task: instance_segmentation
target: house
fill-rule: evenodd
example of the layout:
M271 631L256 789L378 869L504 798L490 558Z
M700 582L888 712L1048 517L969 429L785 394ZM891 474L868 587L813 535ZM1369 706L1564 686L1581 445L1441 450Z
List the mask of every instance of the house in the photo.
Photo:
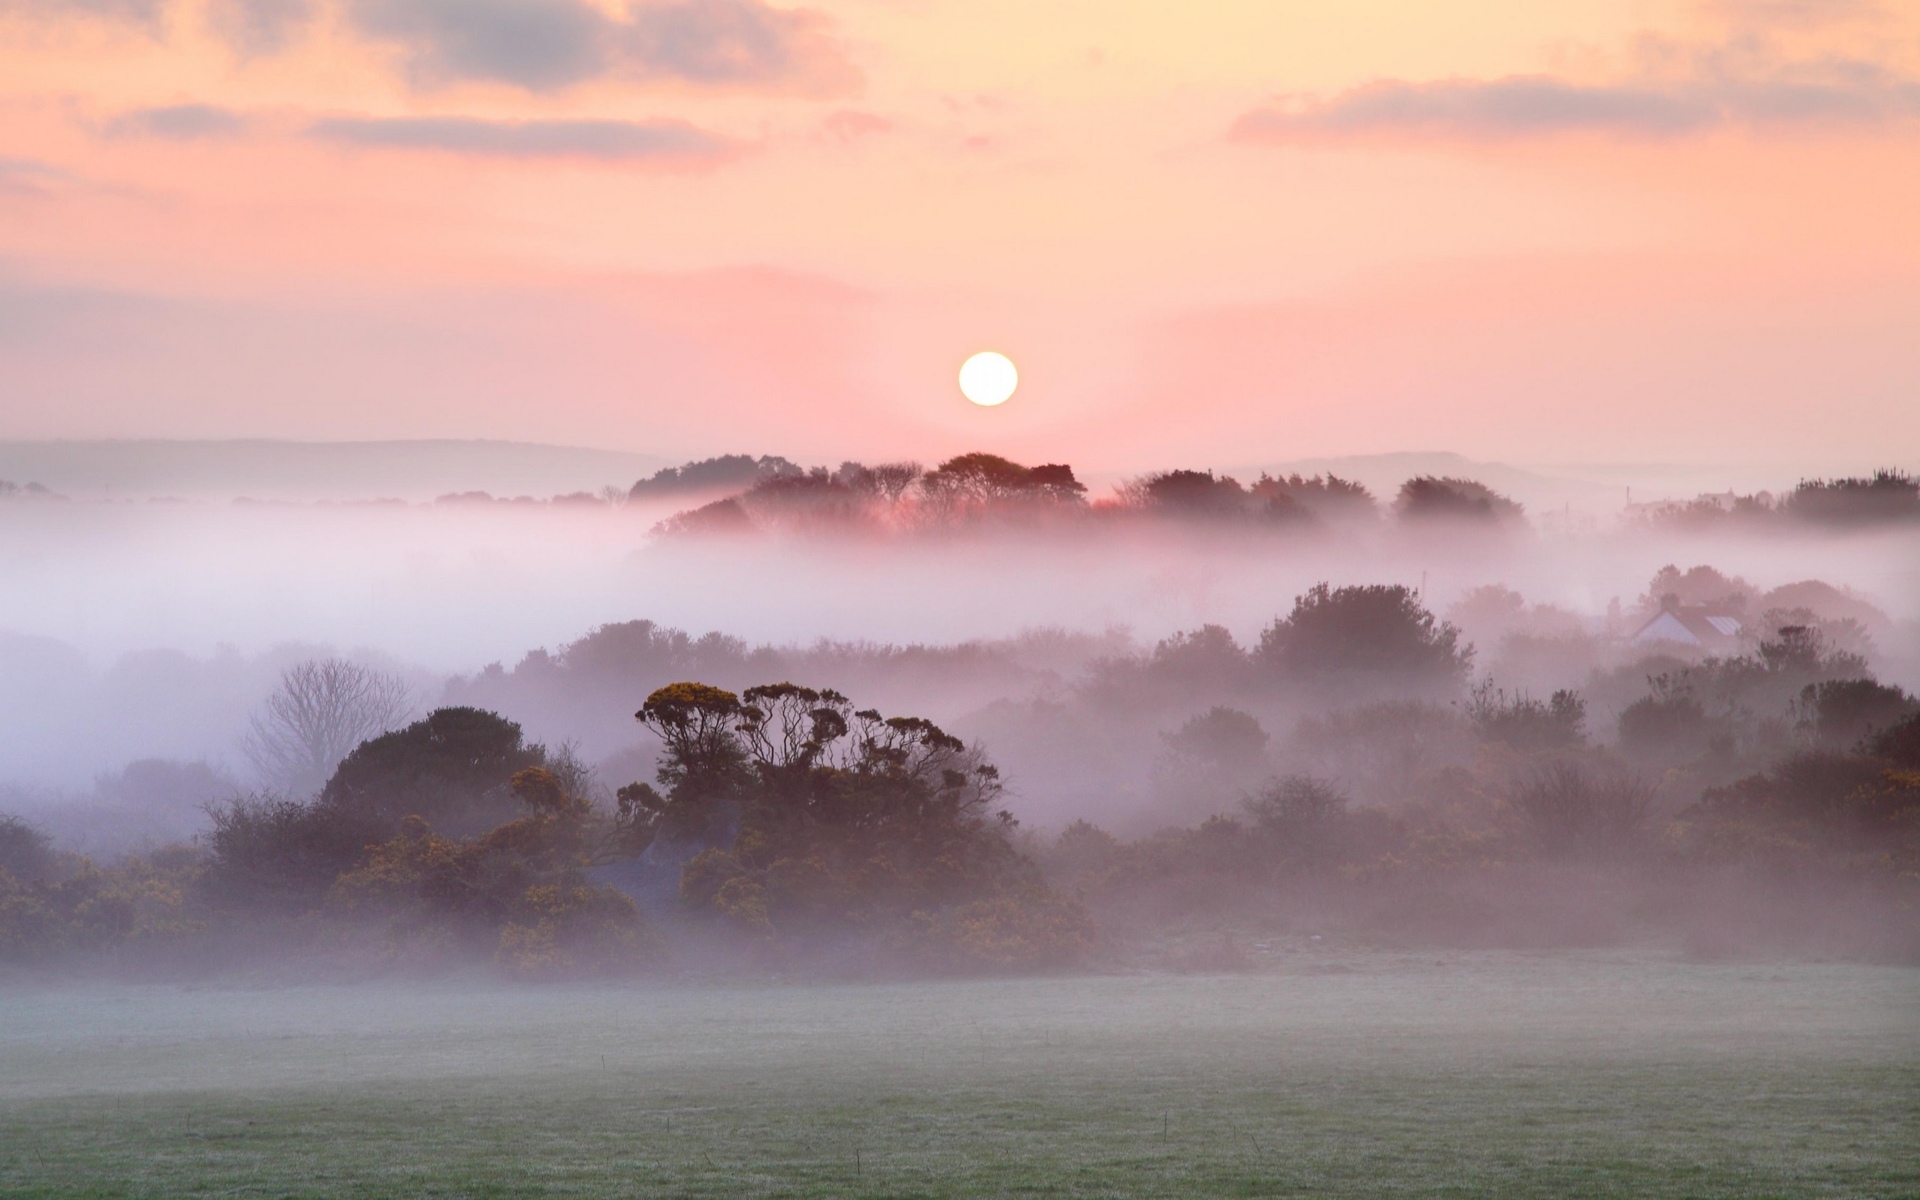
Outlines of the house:
M1739 618L1721 608L1667 604L1662 611L1642 625L1629 639L1634 645L1652 647L1663 643L1712 651L1737 649L1743 626Z

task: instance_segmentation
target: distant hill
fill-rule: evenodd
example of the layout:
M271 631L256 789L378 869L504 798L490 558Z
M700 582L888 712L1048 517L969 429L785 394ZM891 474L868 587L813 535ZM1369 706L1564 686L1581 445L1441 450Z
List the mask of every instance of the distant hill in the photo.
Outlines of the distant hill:
M618 486L622 491L673 460L662 456L529 443L475 440L312 442L268 440L149 440L0 442L0 479L22 484L33 482L73 498L170 496L190 499L351 500L390 498L421 502L446 493L484 491L500 496L546 496Z

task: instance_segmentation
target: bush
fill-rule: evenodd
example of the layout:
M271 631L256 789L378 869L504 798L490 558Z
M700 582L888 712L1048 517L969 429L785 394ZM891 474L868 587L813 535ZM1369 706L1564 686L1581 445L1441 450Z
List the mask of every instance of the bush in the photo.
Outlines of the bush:
M1769 770L1705 792L1699 801L1681 813L1680 840L1693 852L1712 858L1748 859L1785 857L1812 860L1834 855L1893 854L1891 861L1913 863L1916 836L1920 836L1920 773L1889 767L1883 759L1813 750L1794 755Z
M1466 707L1466 714L1483 741L1503 743L1516 750L1527 752L1569 749L1584 745L1586 706L1584 700L1572 690L1558 690L1544 703L1521 692L1509 698L1504 689L1496 689L1490 678L1475 689Z
M1872 737L1868 747L1871 753L1909 770L1920 770L1920 712Z
M260 907L280 911L303 911L317 905L340 874L352 868L372 844L382 839L387 831L379 822L337 807L306 803L272 796L254 796L207 808L213 827L205 836L210 859L201 885L217 905L240 909Z
M22 882L37 882L52 872L55 860L48 836L23 818L10 814L0 814L0 869Z
M1845 679L1807 685L1801 692L1797 705L1801 727L1811 734L1819 746L1829 749L1850 749L1868 740L1879 731L1890 730L1920 710L1915 701L1900 688L1882 684L1870 679Z
M1538 844L1549 854L1572 857L1598 857L1629 850L1642 838L1654 791L1651 785L1627 776L1597 777L1575 763L1557 763L1540 770L1516 789L1512 803L1526 820Z
M1297 774L1277 779L1245 802L1245 809L1254 822L1254 835L1270 860L1301 865L1321 864L1336 857L1342 845L1348 798L1333 782Z
M522 977L576 977L624 973L641 966L650 958L654 942L647 923L632 900L612 888L588 885L570 876L553 883L529 887L515 903L512 919L500 929L496 961L511 974Z
M1730 722L1709 716L1700 702L1687 692L1674 691L1644 697L1627 706L1618 717L1618 738L1621 751L1634 758L1665 763L1688 761L1705 755L1715 744L1732 738Z
M1094 945L1095 929L1092 917L1080 901L1037 887L965 904L939 915L915 914L911 944L914 957L935 970L963 973L1018 973L1069 966L1081 959Z

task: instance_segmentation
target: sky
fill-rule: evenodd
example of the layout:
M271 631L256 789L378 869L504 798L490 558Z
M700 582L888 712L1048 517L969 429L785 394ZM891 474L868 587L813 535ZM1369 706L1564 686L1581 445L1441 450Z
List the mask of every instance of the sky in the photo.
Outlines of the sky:
M687 456L746 451L825 461L939 456L975 449L1114 470L1434 449L1517 462L1762 464L1813 471L1920 465L1920 3L1910 0L1456 0L824 0L804 5L724 0L0 0L0 438L501 438ZM967 405L954 383L965 356L991 347L1020 364L1021 391L996 410Z

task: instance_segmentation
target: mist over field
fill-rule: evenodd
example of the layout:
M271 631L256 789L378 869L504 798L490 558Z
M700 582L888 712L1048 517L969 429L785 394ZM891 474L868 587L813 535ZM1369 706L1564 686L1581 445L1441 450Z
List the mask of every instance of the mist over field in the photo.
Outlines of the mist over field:
M1531 514L1526 526L1497 533L1393 526L1249 531L1167 524L1101 529L1083 536L1020 528L929 538L769 535L745 541L662 538L654 526L690 504L686 494L604 501L596 489L478 500L475 488L410 500L342 494L343 485L301 478L302 495L262 501L227 494L263 482L244 462L241 470L164 477L192 498L21 500L0 507L0 552L9 584L0 595L0 669L13 737L0 750L0 784L74 790L143 758L200 760L247 783L236 745L247 718L286 665L319 654L343 653L403 674L425 708L454 681L570 644L600 626L643 619L696 636L714 632L791 653L825 642L896 648L1005 643L1001 670L883 672L872 681L896 707L961 722L998 700L1025 700L1076 682L1095 658L1147 650L1169 635L1217 624L1248 643L1312 584L1403 584L1443 615L1475 588L1498 584L1563 617L1565 629L1618 635L1660 567L1707 565L1764 591L1805 580L1825 581L1873 608L1873 665L1890 683L1920 685L1920 533L1911 528L1675 530L1624 521L1620 504ZM1597 661L1590 647L1520 660L1501 651L1514 619L1463 619L1480 673L1540 694L1581 683ZM541 704L503 697L504 711L542 741L578 741L596 758L630 745L631 710L657 680L637 677L604 713L550 713ZM1532 477L1536 495L1581 494L1590 505L1613 488ZM524 483L534 472L469 467L444 479ZM810 683L839 686L864 670L827 657ZM1023 785L1017 805L1058 818L1061 807ZM1369 464L1388 478L1405 463Z
M727 1197L1920 1198L1920 5L1910 0L1587 0L1579 4L1103 0L0 0L0 1198Z

